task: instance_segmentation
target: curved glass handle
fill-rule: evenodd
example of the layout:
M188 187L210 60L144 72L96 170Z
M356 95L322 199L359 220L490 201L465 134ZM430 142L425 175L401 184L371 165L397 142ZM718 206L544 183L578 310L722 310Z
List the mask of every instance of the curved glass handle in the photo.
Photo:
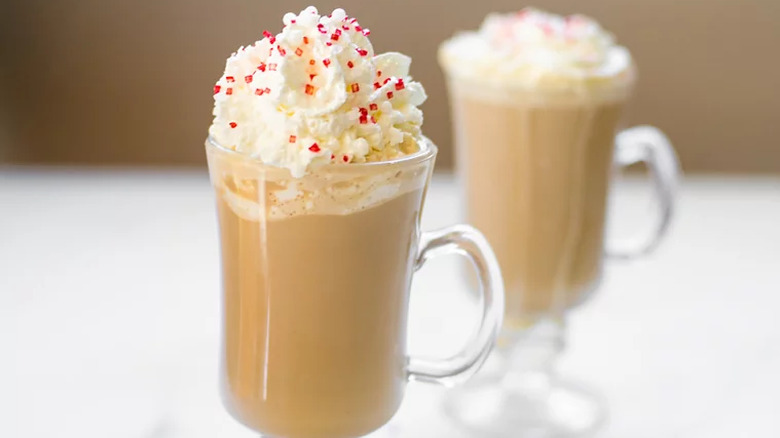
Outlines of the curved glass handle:
M478 329L461 352L449 358L437 360L410 358L408 370L410 380L441 384L447 386L451 386L466 380L478 371L491 351L502 324L504 312L504 286L497 260L485 237L476 229L467 225L458 225L447 228L423 233L420 243L420 249L415 268L420 269L428 259L441 255L455 253L467 257L473 264L477 272L482 294L482 316Z
M613 258L626 259L634 258L648 254L656 248L669 227L673 215L675 204L675 193L680 172L678 158L669 140L659 129L649 126L638 126L620 132L616 138L616 164L622 168L640 162L645 163L651 176L655 195L660 212L658 221L646 232L626 240L615 242L608 242L606 248L606 255Z

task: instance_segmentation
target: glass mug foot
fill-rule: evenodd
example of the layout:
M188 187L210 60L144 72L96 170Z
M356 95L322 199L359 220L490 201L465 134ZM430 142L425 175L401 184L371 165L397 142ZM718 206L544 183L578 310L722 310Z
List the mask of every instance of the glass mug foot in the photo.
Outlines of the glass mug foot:
M506 326L498 342L496 353L488 361L482 371L466 385L450 392L445 400L445 411L451 419L475 436L490 438L509 437L553 438L584 437L592 436L606 421L607 405L604 399L595 391L582 384L561 378L555 371L555 362L564 347L565 320L561 317L548 316L527 321L514 321L516 326L512 330Z
M525 375L524 381L512 383L483 379L451 391L445 402L445 410L449 416L476 436L488 438L511 437L536 438L590 437L601 428L607 417L606 403L600 395L580 384L566 381L549 381L546 376L539 376L535 379Z

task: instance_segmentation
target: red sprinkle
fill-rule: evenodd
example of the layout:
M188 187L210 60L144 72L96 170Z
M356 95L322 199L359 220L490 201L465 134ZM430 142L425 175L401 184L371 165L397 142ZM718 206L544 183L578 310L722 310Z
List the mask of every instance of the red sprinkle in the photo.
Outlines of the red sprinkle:
M348 61L348 63L347 64L349 68L353 68L354 67L354 63L352 61Z
M367 116L368 114L368 110L365 108L359 108L359 111L362 116Z
M344 162L349 162L349 157L346 155L345 154L342 158Z
M314 78L315 76L316 78L317 74L312 74L308 75L310 76L310 80L311 82Z
M316 153L320 152L321 149L320 148L316 142L309 147L309 149L310 151Z
M381 84L379 82L375 82L374 85L374 89L378 89L381 88Z
M387 97L388 99L392 99L394 95L395 94L391 91L387 93Z
M226 91L226 95L232 95L233 93L233 88L227 88Z
M246 75L244 79L247 84L251 83L253 80L253 76L251 75Z
M323 34L326 34L327 32L324 27L324 25L320 23L320 24L317 25L318 31Z
M368 28L362 30L363 35L367 37L368 36L369 36L371 32L370 31Z
M260 96L264 94L264 90L260 89L256 89L255 92L256 95Z
M300 55L301 57L303 52L301 48L297 48L295 52L296 55L300 57Z
M374 103L370 104L370 110L373 111L377 111L378 109L378 105Z
M355 29L358 32L362 32L363 30L361 26L357 25L356 24Z
M334 160L335 159L335 155L333 154L331 154L331 160Z
M281 56L285 56L286 54L286 50L280 46L277 46L278 51L279 51Z
M289 142L291 143L295 143L297 139L298 138L294 135L290 135L289 138Z
M378 123L377 122L377 121L373 115L370 118L371 122L374 124Z
M330 59L326 58L324 59L323 60L323 65L324 63L325 67L328 67L329 66L331 62Z
M326 42L326 46L332 46L332 43L330 42Z
M265 30L264 29L263 33L262 33L265 38L273 38L273 36L269 31Z
M235 80L233 76L226 76L226 78L225 78L227 82L231 83L235 82Z
M309 40L307 36L304 36L303 39L304 44L309 44Z
M397 90L401 90L405 88L405 83L404 85L403 79L398 79L398 81L395 85L395 89Z
M382 73L380 70L377 70L377 77L381 77Z
M267 71L266 70L266 65L265 63L261 63L257 68L259 70L263 72Z
M306 84L305 87L305 93L308 95L313 95L314 93L314 88L312 85L308 84Z
M309 65L315 65L315 61L316 60L312 59L309 61Z
M357 53L361 56L367 56L368 52L367 50L360 48L356 48Z
M382 83L384 84L388 84L386 83L390 82L391 78L386 78L384 82Z
M264 91L265 94L269 94L271 92L270 88L265 88Z
M367 116L363 115L361 115L359 119L360 124L367 124L368 120Z
M219 93L221 89L221 86L219 85L215 85L213 89L215 95Z
M359 84L355 83L354 82L351 86L351 90L353 93L357 93L359 90Z
M347 30L351 29L346 25L342 25L342 29Z
M331 36L331 40L336 41L338 41L340 36L338 33L333 33ZM340 33L340 30L338 29L335 30Z
M237 123L235 122L231 122L230 121L229 126L233 129L237 127Z

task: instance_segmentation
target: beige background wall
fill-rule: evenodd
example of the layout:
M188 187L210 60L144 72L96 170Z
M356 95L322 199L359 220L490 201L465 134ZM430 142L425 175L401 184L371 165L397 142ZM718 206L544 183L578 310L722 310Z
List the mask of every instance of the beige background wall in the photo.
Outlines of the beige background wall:
M202 143L210 120L212 84L219 75L226 56L238 46L256 40L264 28L278 32L283 12L303 9L311 0L165 0L3 0L0 32L0 161L99 164L167 163L203 164ZM640 69L640 86L630 114L630 122L652 123L666 130L675 143L687 170L780 172L780 0L549 0L536 4L559 13L581 12L596 16L633 51ZM426 133L442 146L441 166L451 163L449 121L445 90L435 56L437 44L458 29L477 27L488 10L510 11L526 4L508 0L408 0L386 1L317 1L321 12L340 5L371 29L376 51L398 50L413 56L412 74L425 85L431 97L425 105Z

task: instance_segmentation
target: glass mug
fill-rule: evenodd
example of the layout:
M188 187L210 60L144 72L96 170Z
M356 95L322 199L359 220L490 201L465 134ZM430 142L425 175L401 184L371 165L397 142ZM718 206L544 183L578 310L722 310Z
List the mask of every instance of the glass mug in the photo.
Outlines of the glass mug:
M221 382L224 406L235 419L264 436L304 438L341 438L363 436L385 424L399 408L407 381L414 380L450 385L460 383L475 373L488 356L502 323L504 311L503 283L495 256L482 234L470 226L460 225L432 232L420 232L420 217L437 150L427 139L418 153L392 161L319 167L301 178L291 178L287 170L264 165L259 160L225 149L209 138L206 145L211 180L216 192L222 254L223 292L223 330L221 366ZM407 310L412 276L429 258L446 253L462 254L473 262L479 278L484 304L478 330L460 354L440 361L406 357Z
M493 365L463 388L456 390L446 402L451 416L484 436L505 436L509 431L520 436L575 436L592 432L604 419L604 406L591 394L556 377L553 364L563 348L565 315L569 310L587 299L600 283L604 258L628 259L653 251L668 228L674 207L674 195L679 167L674 149L661 131L646 125L618 131L632 85L602 90L596 95L523 89L475 82L471 79L449 76L449 88L454 122L458 172L465 196L468 221L481 230L492 244L502 269L506 292L506 317ZM651 174L659 213L652 227L631 239L617 242L605 238L608 197L613 171L643 161Z

